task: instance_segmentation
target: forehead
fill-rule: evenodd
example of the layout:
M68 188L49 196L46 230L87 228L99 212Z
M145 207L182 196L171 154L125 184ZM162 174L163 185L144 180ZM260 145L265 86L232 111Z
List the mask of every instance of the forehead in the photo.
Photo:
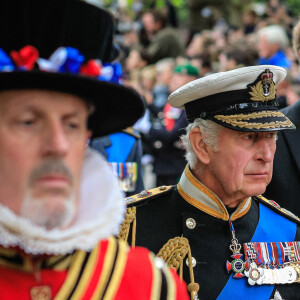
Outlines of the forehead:
M152 23L154 22L154 18L152 14L150 13L145 13L142 18L143 22Z
M87 106L84 100L77 96L71 94L60 92L45 90L34 90L28 89L30 90L9 90L0 92L0 107L2 112L6 111L28 109L34 109L46 111L48 112L57 110L58 108L62 111L66 110L72 110L84 113L88 112L87 111Z

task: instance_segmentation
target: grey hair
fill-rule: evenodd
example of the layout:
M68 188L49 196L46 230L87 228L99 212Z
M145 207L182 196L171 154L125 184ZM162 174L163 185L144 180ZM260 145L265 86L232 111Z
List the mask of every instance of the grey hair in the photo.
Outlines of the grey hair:
M156 72L161 72L165 70L166 68L170 67L170 69L172 69L174 68L176 63L174 58L166 58L162 59L155 63L155 66Z
M277 43L279 44L281 49L285 49L289 44L289 39L285 30L282 26L278 25L270 25L260 29L257 33L258 37L265 36L266 36L268 42L273 44Z
M186 150L185 157L190 167L193 168L195 167L198 159L195 153L189 138L190 133L194 128L198 127L202 133L202 137L204 142L214 151L218 151L218 146L219 148L218 141L219 133L222 127L222 126L210 120L205 120L198 117L193 123L189 124L186 128L186 133L181 136L181 140Z

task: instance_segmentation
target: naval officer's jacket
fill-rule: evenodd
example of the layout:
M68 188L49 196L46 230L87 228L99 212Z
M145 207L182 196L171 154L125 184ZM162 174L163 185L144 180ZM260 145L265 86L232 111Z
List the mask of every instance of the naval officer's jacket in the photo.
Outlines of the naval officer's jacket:
M258 246L274 247L274 253L282 251L278 258L271 258L273 252L268 253L264 252L265 261L261 263L269 273L283 267L290 260L300 259L299 244L295 243L297 249L293 249L292 241L300 241L299 218L281 208L274 202L261 197L251 197L242 201L235 211L229 213L219 198L192 175L187 166L177 186L160 187L126 199L128 207L126 220L121 228L120 237L127 238L129 243L145 246L164 259L182 275L189 287L189 291L196 297L197 293L200 299L273 299L280 296L284 299L300 299L300 287L299 280L300 270L297 265L293 272L295 276L294 281L299 281L291 284L261 284L256 275L262 273L262 268L253 271L249 277L249 267L242 272L232 270L239 267L239 257L232 257L233 253L229 247L232 240L232 234L229 223L229 216L235 231L235 236L241 246L240 254L245 254L244 243L253 242L260 242ZM245 244L249 246L247 258L252 258L250 249L254 244ZM274 274L273 281L280 281ZM253 286L252 278L257 281ZM201 287L198 292L197 282ZM128 236L128 231L133 232ZM240 258L245 261L245 256ZM248 273L248 277L243 275Z

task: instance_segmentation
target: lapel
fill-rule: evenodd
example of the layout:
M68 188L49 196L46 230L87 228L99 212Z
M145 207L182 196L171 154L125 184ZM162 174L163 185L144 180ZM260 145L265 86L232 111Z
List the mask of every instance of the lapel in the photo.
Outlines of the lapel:
M300 171L300 100L298 100L294 105L286 107L282 111L295 125L297 128L297 130L285 130L281 131L281 133L286 142L287 146L296 165L299 171Z

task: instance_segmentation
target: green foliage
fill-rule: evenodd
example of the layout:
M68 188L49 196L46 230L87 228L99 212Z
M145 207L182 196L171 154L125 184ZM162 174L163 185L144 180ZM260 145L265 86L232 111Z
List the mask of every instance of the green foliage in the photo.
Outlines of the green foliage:
M296 16L300 16L300 1L298 0L286 0L286 4L287 3L289 8L293 13Z

